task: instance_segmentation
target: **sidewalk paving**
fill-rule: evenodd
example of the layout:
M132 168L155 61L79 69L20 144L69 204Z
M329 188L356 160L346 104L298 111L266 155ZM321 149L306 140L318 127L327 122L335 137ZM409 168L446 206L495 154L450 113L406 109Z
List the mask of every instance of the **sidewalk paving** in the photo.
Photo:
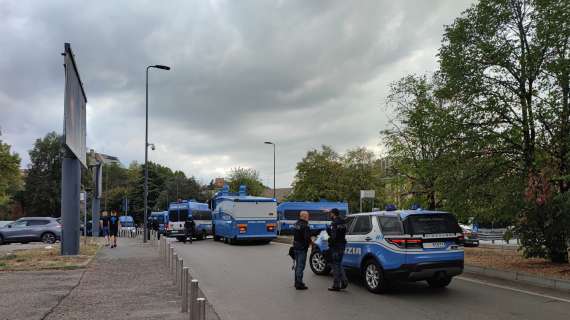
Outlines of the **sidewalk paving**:
M0 282L2 286L0 293L0 320L33 319L157 319L165 320L188 319L188 314L181 313L181 300L163 262L159 258L157 249L149 244L142 245L137 239L119 239L119 247L112 249L105 246L87 268L81 270L29 272L0 272ZM208 319L218 319L209 305L207 307Z

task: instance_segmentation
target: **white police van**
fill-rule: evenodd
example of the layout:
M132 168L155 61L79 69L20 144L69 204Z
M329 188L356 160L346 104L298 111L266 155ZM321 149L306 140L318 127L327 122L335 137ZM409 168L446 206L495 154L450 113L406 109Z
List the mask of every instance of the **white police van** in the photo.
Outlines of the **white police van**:
M447 212L418 210L403 210L399 211L382 211L349 215L346 219L347 225L347 243L342 263L343 267L356 269L360 271L365 285L370 292L381 293L386 291L393 280L412 281L419 281L426 280L431 287L445 287L450 283L453 277L462 273L464 264L463 236L462 231L453 215ZM310 266L313 272L318 275L325 275L330 273L331 269L325 257L328 249L328 235L323 231L316 240L310 255Z

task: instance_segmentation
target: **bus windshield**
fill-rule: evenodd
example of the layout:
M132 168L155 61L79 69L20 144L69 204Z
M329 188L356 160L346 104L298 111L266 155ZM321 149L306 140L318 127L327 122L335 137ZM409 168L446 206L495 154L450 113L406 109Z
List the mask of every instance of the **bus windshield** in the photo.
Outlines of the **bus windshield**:
M185 221L188 216L189 211L187 210L189 209L174 209L169 211L169 220L170 222L174 222Z

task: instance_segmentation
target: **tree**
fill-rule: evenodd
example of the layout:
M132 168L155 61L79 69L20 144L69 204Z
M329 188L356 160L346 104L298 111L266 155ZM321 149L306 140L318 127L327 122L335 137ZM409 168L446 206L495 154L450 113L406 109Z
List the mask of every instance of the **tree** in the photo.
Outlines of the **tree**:
M240 185L245 185L248 191L248 195L257 196L261 195L266 188L262 183L259 177L259 173L255 170L250 168L242 168L238 167L231 170L228 179L230 191L235 192L239 191Z
M15 195L22 187L22 180L20 170L20 158L18 154L10 152L10 145L4 143L0 139L0 210L1 216L8 211L8 207L12 202Z
M375 190L375 197L374 202L375 206L380 207L385 204L383 193L382 173L378 165L378 161L375 156L374 153L363 147L347 150L342 159L343 168L342 181L341 185L343 197L348 203L350 208L359 208L360 202L360 190ZM367 211L372 209L372 204L368 205L364 202L363 207L363 211Z
M512 206L513 211L521 208L518 223L518 230L527 256L547 257L556 262L569 261L566 252L569 226L567 220L559 219L565 232L561 232L548 221L556 221L559 214L558 208L569 188L569 168L570 140L569 73L570 69L569 50L570 28L569 24L570 6L567 1L525 0L483 0L466 11L450 25L446 27L442 46L439 53L441 72L444 84L441 94L450 100L459 102L462 110L461 115L462 122L476 129L480 141L485 141L487 149L478 149L490 154L498 154L512 164L500 177L512 176L516 186L512 190L511 198L516 199L523 206ZM525 195L533 192L534 184L543 178L553 194L538 202Z
M333 150L330 146L322 146L320 150L310 150L307 154L296 166L297 171L293 183L293 190L288 199L292 200L307 201L318 201L321 199L325 199L333 201L339 201L344 200L342 183L343 169L340 155Z
M42 216L60 216L61 212L61 193L62 145L61 141L62 137L54 132L50 132L42 139L37 139L32 150L29 151L30 161L25 181L24 202L24 207L27 215Z

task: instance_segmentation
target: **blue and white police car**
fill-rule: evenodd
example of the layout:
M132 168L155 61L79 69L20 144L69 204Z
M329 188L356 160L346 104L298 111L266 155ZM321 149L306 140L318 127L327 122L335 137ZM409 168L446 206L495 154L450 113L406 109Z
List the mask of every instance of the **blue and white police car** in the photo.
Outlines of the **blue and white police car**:
M418 210L401 210L397 211L383 211L355 214L347 216L347 243L342 263L343 267L359 270L361 274L365 285L370 292L381 293L386 291L393 280L410 281L419 281L426 280L431 287L445 287L450 283L453 277L462 273L464 264L463 233L454 215L446 212ZM331 269L327 262L328 237L324 230L318 237L312 249L310 257L310 266L313 272L318 275L325 275L330 273Z

